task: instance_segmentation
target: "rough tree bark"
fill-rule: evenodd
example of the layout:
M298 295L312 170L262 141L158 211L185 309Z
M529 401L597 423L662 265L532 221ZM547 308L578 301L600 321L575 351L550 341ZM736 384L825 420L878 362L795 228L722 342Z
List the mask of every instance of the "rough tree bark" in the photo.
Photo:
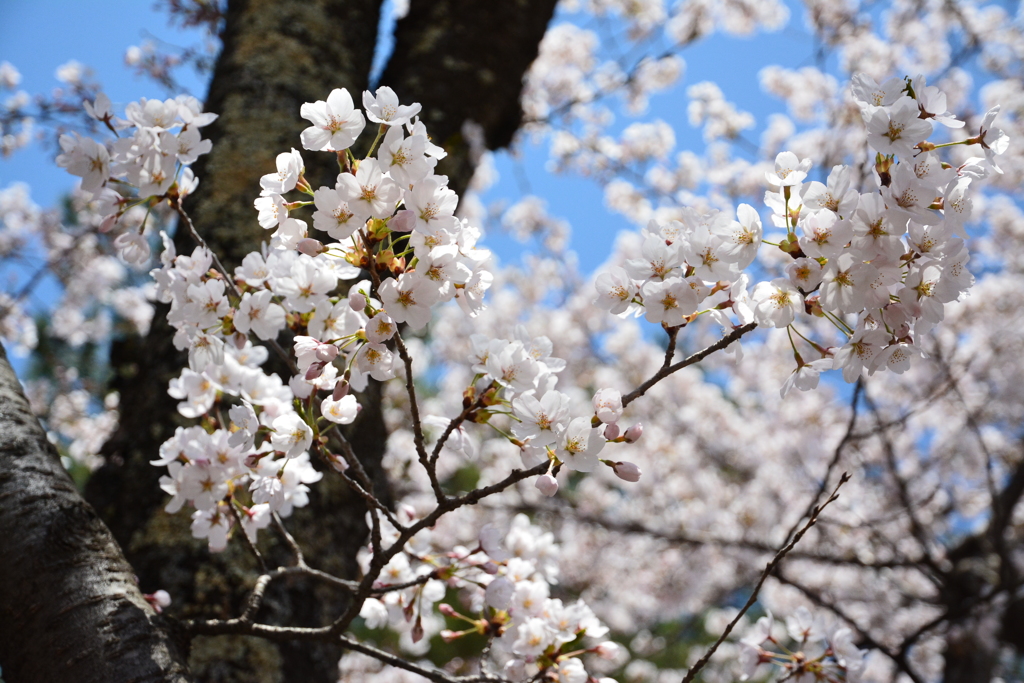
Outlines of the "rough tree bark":
M449 175L449 186L461 196L471 179L477 163L473 141L467 138L465 124L471 122L479 127L482 138L478 143L491 150L507 147L521 124L522 112L519 102L524 74L537 55L539 45L554 11L556 0L504 0L500 2L482 2L478 0L412 0L408 15L397 24L395 35L395 48L380 82L395 89L401 102L416 101L423 105L421 117L435 142L444 146L450 155L438 166L438 172Z
M347 87L357 101L368 80L377 34L380 0L230 0L206 108L221 116L203 132L214 142L213 151L194 166L201 187L185 206L200 232L230 270L268 234L258 226L252 204L260 176L275 169L275 155L296 146L306 122L298 116L301 103L325 98L332 88ZM173 347L164 309L158 309L149 337L120 341L110 354L123 409L120 428L104 449L108 462L89 481L87 497L108 522L146 590L167 589L175 600L171 613L182 618L215 617L238 613L240 603L256 575L256 567L242 544L230 544L227 552L211 557L203 542L192 539L186 514L164 514L165 497L156 485L161 472L148 464L181 421L165 388L187 362ZM422 101L429 131L451 154L441 172L451 174L451 188L462 193L477 163L462 133L465 120L481 124L488 147L507 145L520 122L519 96L523 75L534 57L554 7L554 0L519 0L507 3L413 1L409 15L398 27L396 49L382 84L392 84L404 101ZM209 681L334 681L340 648L324 645L272 643L220 636L193 640L190 663L197 678ZM312 490L310 506L297 511L289 523L313 566L344 576L356 575L355 552L365 541L364 508L339 479L329 475ZM329 622L342 610L341 598L327 587L283 583L268 595L258 619L271 623L313 626ZM386 442L379 385L371 383L359 420L347 431L356 453L377 483L378 494L387 499L387 485L380 466ZM330 155L303 152L312 186L331 184L337 172ZM287 563L287 555L266 534L262 549L272 562ZM180 230L175 239L180 254L195 248Z
M81 497L34 414L0 346L0 535L4 539L0 556L0 584L4 587L0 606L0 660L5 678L11 683L39 681L74 681L102 683L162 681L180 683L191 681L182 652L171 633L168 623L153 611L138 588L131 568L104 523Z

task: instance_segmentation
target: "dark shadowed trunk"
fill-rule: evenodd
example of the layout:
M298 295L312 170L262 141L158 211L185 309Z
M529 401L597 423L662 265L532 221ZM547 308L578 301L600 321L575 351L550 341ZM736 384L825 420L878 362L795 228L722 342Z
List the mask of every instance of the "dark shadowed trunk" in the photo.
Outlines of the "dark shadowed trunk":
M139 590L131 568L105 525L77 491L41 425L33 415L5 353L0 346L0 535L3 539L0 555L0 664L8 683L56 681L108 683L169 681L183 683L190 680L182 651L171 635L167 622L156 615Z
M449 186L461 196L473 175L477 161L464 127L468 121L480 126L483 146L492 150L508 146L521 123L522 113L519 102L524 74L537 55L539 44L553 15L556 0L504 0L500 2L483 2L479 0L412 0L409 13L397 24L394 50L380 83L394 88L402 102L416 101L423 104L421 116L435 143L443 145L450 155L438 167L437 172L449 176Z

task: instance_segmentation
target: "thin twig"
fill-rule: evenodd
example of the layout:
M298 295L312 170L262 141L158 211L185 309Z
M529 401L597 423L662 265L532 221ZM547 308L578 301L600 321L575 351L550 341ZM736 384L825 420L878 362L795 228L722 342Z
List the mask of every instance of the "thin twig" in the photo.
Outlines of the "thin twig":
M301 567L307 567L303 553L297 542L284 525L283 521L278 513L274 512L272 515L273 520L277 528L284 538L287 544L292 551L296 562L296 566Z
M718 341L711 345L674 364L661 367L654 375L631 392L622 397L622 404L625 408L633 401L642 396L652 387L666 377L685 367L695 364L711 354L725 348L757 327L756 323L748 323L733 330Z
M242 530L242 536L247 546L257 561L260 567L261 573L266 574L268 570L263 557L250 538L243 525L241 517L233 502L229 500L228 506L231 511L232 515L239 526Z
M412 368L412 360L407 348L399 332L396 330L394 337L399 354L405 366L406 389L410 403L415 448L420 462L426 471L437 502L440 503L446 498L436 474L436 468L429 458L426 449L414 380Z

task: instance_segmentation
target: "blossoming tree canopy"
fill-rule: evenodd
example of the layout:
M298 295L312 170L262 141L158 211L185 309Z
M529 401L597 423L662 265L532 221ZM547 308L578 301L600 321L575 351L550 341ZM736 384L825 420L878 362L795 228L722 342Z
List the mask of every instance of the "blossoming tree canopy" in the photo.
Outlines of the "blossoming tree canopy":
M311 455L325 462L368 501L371 539L360 558L364 578L351 584L354 600L343 623L359 615L371 629L388 625L405 633L411 647L433 632L450 641L475 632L495 636L493 656L511 680L528 680L542 673L563 682L587 680L580 655L588 652L614 658L617 645L600 640L608 631L582 601L567 605L548 594L558 575L553 537L520 515L506 534L492 526L482 528L478 543L454 546L431 530L445 519L458 519L464 508L532 476L542 496L557 496L560 470L590 474L603 465L626 483L640 480L640 467L609 454L641 437L641 424L622 425L623 409L668 375L762 327L784 328L796 366L780 392L814 389L821 371L840 370L847 383L877 372L904 373L922 353L920 338L943 322L944 310L973 284L963 229L971 214L973 189L993 171L1007 138L992 126L998 107L988 114L978 135L953 142L928 142L936 126L963 127L942 105L941 93L919 77L885 81L857 75L851 84L875 155L870 174L837 164L824 182L806 181L812 161L782 151L764 177L766 220L780 235L768 242L760 211L744 203L731 212L682 209L678 220L651 220L641 232L638 256L597 276L595 306L619 317L642 316L668 331L671 347L659 372L636 387L601 387L584 410L578 399L583 387L558 385L567 362L552 355L552 340L517 327L511 339L473 333L464 364L473 379L462 389L462 411L448 418L421 414L416 361L405 333L423 329L453 302L470 321L481 313L495 276L478 228L454 215L458 198L434 169L446 152L431 142L416 105L402 105L387 86L363 94L364 115L344 88L300 109L310 126L300 136L305 153L329 153L337 159L336 179L307 179L302 151L283 152L261 180L252 218L269 232L269 241L229 274L197 234L181 203L200 183L187 166L211 148L199 130L215 119L190 98L132 103L118 119L104 97L87 103L88 113L119 136L109 144L65 134L58 163L79 178L127 263L147 263L151 254L142 230L121 221L135 207L169 203L198 243L190 254L178 254L166 234L155 278L157 299L168 304L176 348L188 351L188 365L168 388L184 418L201 418L201 425L179 428L151 464L168 469L160 485L171 497L166 511L192 506L192 534L217 552L239 528L254 549L260 531L308 503L309 488L326 475L312 467ZM369 380L403 380L419 474L426 487L393 511L380 503L340 426L353 423L362 408L356 395ZM496 483L453 496L441 486L447 458L473 456L472 424L491 427L519 455L499 463ZM855 681L863 658L846 631L822 632L809 614L797 614L788 634L798 643L825 640L830 648L815 661ZM690 360L672 364L673 349L691 324L706 318L726 331L721 340ZM771 618L743 642L747 672L775 658L761 646L773 636ZM763 280L757 254L766 248L785 254L785 276ZM945 147L977 144L980 154L954 166L942 158ZM473 594L462 613L446 601L447 585ZM293 373L287 380L262 368L274 351ZM367 155L357 159L351 148L364 132L372 136ZM465 623L464 630L443 629L439 614ZM826 339L817 321L828 322L834 334Z

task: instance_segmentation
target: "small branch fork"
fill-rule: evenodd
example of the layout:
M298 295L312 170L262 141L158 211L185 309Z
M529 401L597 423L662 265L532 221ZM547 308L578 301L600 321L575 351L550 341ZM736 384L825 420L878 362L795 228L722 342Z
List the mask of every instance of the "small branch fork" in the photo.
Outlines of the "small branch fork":
M690 683L705 666L721 644L725 641L741 618L753 605L756 601L760 590L766 580L786 556L816 523L820 515L828 505L839 498L838 490L850 479L849 474L844 472L834 490L827 500L819 506L813 508L807 521L784 547L780 549L766 566L746 603L724 630L716 641L694 666L690 668L681 683Z
M631 392L622 397L622 404L624 408L643 395L656 384L670 375L684 368L699 362L713 353L723 349L753 330L758 326L754 323L748 323L732 330L718 341L674 364L670 363L672 355L666 354L665 362L662 366L654 375ZM674 348L674 336L670 334L670 343Z

